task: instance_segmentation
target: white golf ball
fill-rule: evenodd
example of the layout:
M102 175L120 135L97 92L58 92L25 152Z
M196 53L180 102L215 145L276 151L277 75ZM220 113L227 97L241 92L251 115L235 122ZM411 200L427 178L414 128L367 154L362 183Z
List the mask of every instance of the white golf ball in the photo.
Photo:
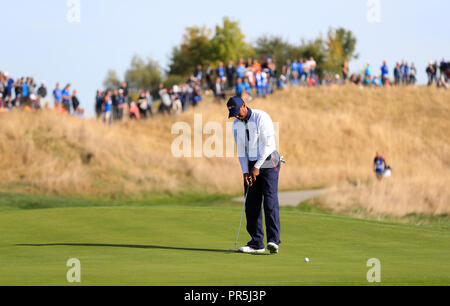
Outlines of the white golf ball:
M307 257L303 260L307 263L311 262L309 261L311 260Z

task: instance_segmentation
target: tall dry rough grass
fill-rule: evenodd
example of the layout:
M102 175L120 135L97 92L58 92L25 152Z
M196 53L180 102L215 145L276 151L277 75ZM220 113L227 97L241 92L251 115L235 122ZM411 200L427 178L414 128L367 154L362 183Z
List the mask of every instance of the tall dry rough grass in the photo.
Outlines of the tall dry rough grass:
M267 111L280 126L280 150L289 162L282 170L280 188L286 190L304 188L327 187L332 191L320 202L333 210L347 212L360 207L373 214L386 214L401 216L413 213L431 215L449 214L450 207L450 93L432 88L361 89L354 87L328 87L324 88L300 88L278 93L264 100L255 100L249 106ZM224 128L227 122L226 107L207 100L202 105L177 117L160 117L144 122L127 122L111 126L95 121L61 116L52 112L33 114L20 112L0 115L0 188L5 191L35 193L81 195L117 198L123 197L142 198L151 193L203 192L236 194L242 190L242 178L237 158L174 158L170 149L176 136L171 134L172 125L178 120L194 126L194 114L202 114L203 125L214 120ZM379 183L373 176L372 163L376 151L382 152L394 169L392 178ZM203 135L204 141L211 135Z

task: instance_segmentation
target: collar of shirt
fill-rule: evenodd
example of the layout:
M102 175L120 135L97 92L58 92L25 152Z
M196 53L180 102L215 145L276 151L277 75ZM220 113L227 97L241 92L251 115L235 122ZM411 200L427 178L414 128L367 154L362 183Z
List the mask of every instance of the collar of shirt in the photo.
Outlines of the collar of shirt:
M246 122L247 124L250 119L252 115L252 111L249 107L248 110L248 114L246 118L244 120L245 124Z

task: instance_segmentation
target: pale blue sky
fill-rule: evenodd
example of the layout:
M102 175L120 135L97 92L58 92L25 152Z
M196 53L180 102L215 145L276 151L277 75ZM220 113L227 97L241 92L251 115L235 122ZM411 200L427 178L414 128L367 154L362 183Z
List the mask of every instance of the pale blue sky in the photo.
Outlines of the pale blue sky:
M388 61L390 68L401 59L416 63L421 83L425 80L424 68L430 60L450 59L450 0L380 0L381 23L371 23L367 21L368 0L323 0L309 1L237 0L217 1L195 0L166 0L162 1L136 0L81 0L81 23L68 23L66 16L68 11L67 0L18 0L12 1L0 0L0 27L2 31L0 47L0 70L9 72L14 77L31 75L39 81L45 80L51 90L57 80L64 84L69 82L80 92L81 105L92 115L95 90L101 87L108 69L114 68L122 77L133 55L149 56L158 61L164 69L167 65L172 48L180 43L185 27L195 25L205 25L212 28L227 16L239 22L248 41L253 42L263 34L281 36L293 43L299 42L301 38L310 39L326 33L329 27L341 26L353 31L358 39L357 50L361 58L350 63L351 71L360 71L365 61L370 61L377 71L383 58Z

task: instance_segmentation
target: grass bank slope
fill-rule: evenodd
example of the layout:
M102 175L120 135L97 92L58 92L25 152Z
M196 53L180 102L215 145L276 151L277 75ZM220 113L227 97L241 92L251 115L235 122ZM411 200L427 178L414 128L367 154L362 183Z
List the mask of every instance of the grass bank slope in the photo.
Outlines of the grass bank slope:
M249 106L267 111L279 125L280 150L289 162L282 170L280 187L285 190L324 187L332 188L331 192L317 203L338 212L350 213L361 212L377 215L386 214L400 216L412 214L441 215L450 213L450 138L450 92L428 88L361 89L354 87L330 87L326 88L295 89L278 93L264 100L255 100ZM226 106L216 104L206 98L201 106L176 117L160 117L144 122L127 122L111 126L95 121L61 116L49 111L33 114L20 112L0 115L0 190L16 193L46 194L115 199L144 199L150 195L165 193L171 195L193 192L216 194L239 194L242 186L237 158L175 158L172 154L172 143L178 136L171 133L174 122L185 122L194 128L194 114L202 114L202 126L214 121L225 129L227 121ZM380 183L373 178L372 161L376 151L382 152L394 169L392 178ZM204 144L211 135L202 135ZM192 148L195 141L192 130Z

